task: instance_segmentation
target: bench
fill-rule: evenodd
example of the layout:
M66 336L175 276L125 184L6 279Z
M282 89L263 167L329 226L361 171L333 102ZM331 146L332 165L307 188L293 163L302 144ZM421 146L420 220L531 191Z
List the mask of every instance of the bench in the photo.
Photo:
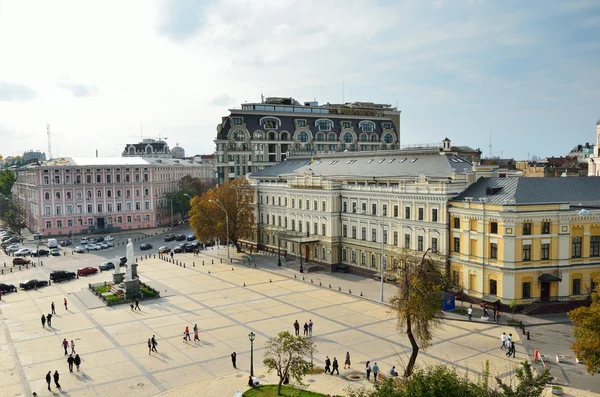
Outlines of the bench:
M336 264L335 267L335 271L338 272L348 273L349 269L349 265L347 264Z

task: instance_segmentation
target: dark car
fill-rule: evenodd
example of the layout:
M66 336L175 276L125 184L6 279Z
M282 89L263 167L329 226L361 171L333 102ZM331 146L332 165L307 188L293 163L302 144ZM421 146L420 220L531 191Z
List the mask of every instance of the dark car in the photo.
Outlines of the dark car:
M16 266L27 265L31 263L31 260L27 258L21 257L15 257L13 260L13 266Z
M127 264L127 257L120 257L119 260L119 266L123 266Z
M93 267L89 267L89 266L87 267L80 268L77 270L77 274L80 276L82 276L94 274L98 272L98 269Z
M67 246L72 245L72 241L70 240L64 240L60 241L60 246L66 247Z
M172 234L167 234L166 236L165 234L164 241L168 242L172 241L176 239L176 236Z
M14 291L16 291L17 290L15 286L11 284L6 284L0 283L0 291L3 293Z
M36 286L39 287L47 286L49 281L45 280L40 280L32 279L19 284L19 288L26 290L36 288Z
M32 252L31 256L35 257L42 256L48 256L50 252L49 250L43 249L38 249L40 250L36 250L32 251Z
M50 274L50 278L52 281L59 282L61 281L74 279L77 276L74 272L59 270L58 271L54 271Z
M177 235L176 238L177 241L184 241L186 240L186 236L182 234L183 235Z
M102 271L113 269L115 268L115 267L114 263L110 262L103 262L103 263L99 265L99 269Z
M192 241L196 240L196 237L193 235L188 235L187 237L187 241Z
M96 239L95 237L95 242L98 243L104 242L105 240L105 238L103 237L97 237Z
M140 245L140 250L148 250L153 248L152 244L146 243Z
M200 246L199 242L195 241L196 242L189 243L185 245L185 252L193 252L200 247Z
M181 244L177 246L173 249L174 254L175 253L181 253L185 252L185 247L186 249L187 244Z

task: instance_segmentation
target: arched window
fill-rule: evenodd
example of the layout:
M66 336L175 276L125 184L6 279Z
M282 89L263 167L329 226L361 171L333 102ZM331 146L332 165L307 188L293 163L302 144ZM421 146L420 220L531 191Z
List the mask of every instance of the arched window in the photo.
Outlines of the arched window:
M360 141L363 142L368 142L368 138L367 134L363 133L360 136Z
M388 144L393 142L393 138L391 134L386 134L384 137L384 138L385 143L389 143Z
M152 154L152 147L149 145L147 145L145 150L146 152L146 154Z
M342 261L345 262L347 261L347 252L346 248L343 248L342 253Z
M66 192L66 197L67 199L71 199L71 192L69 191Z
M240 130L237 130L232 133L232 137L234 141L236 141L240 142L245 140L245 136L244 132Z
M371 256L371 265L372 267L376 267L377 265L377 261L376 256L377 255L373 254Z
M274 132L269 132L268 137L268 139L274 141L272 140L276 140L276 133Z
M324 259L325 261L326 257L326 249L324 245L322 248L322 259Z
M373 142L377 142L378 140L377 134L371 134L370 139L371 137L370 141Z
M264 117L260 119L259 123L263 128L268 129L278 129L281 124L280 120L278 118L270 117Z
M107 190L107 197L112 197L112 190L108 189L110 190Z
M317 258L318 258L318 248L316 245L314 248L314 257Z
M50 194L49 192L45 192L44 195L44 199L46 200L50 200Z
M116 193L117 197L121 197L121 190L117 190Z
M297 134L297 139L301 142L307 142L308 140L308 134L304 131L302 131Z
M61 198L61 194L60 191L56 191L55 194L56 199L60 199Z
M330 131L333 127L333 123L331 120L325 119L319 119L315 121L315 125L319 131Z
M322 133L317 133L316 136L316 140L319 141L324 141L325 139L325 135Z
M351 133L347 132L348 133L345 133L343 137L343 141L346 143L351 143L353 141L353 137Z
M262 140L263 138L263 133L259 131L258 131L254 133L254 139L257 140Z
M97 197L102 197L102 191L101 190L97 190Z
M135 148L132 146L130 146L128 150L130 155L136 154L135 153Z
M365 132L369 133L374 131L375 129L375 123L371 121L361 121L359 124L359 128L364 132Z
M329 135L328 133L328 141L332 142L336 141L336 137L334 133L330 133Z
M289 140L289 137L287 132L282 132L281 135L280 139L286 141L284 140Z

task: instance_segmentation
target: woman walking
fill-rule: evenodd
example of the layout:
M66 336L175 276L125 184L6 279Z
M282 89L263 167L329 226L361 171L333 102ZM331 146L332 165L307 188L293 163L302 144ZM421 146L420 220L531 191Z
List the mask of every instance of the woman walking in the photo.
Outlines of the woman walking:
M76 367L77 371L78 373L80 369L81 359L80 357L77 353L74 359L74 363Z
M149 355L151 355L152 347L152 345L151 338L148 338L148 343L147 341L149 351Z
M351 363L349 351L348 353L347 351L344 365L344 369L346 369L346 365L347 366L349 370L351 367Z
M369 380L370 380L370 375L372 370L371 368L370 361L367 361L365 368L366 370L366 379Z

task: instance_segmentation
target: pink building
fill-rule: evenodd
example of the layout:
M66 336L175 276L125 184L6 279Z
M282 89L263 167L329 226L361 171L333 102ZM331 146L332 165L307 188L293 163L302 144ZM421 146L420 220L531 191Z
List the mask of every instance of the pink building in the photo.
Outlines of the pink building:
M92 229L112 231L119 230L150 228L170 223L170 208L166 194L177 190L180 179L187 175L200 178L204 175L206 166L192 160L181 160L170 158L159 159L135 157L116 157L114 158L62 158L46 161L38 165L29 165L18 170L16 183L13 188L13 195L18 199L25 210L28 229L47 235L56 235L77 234Z

